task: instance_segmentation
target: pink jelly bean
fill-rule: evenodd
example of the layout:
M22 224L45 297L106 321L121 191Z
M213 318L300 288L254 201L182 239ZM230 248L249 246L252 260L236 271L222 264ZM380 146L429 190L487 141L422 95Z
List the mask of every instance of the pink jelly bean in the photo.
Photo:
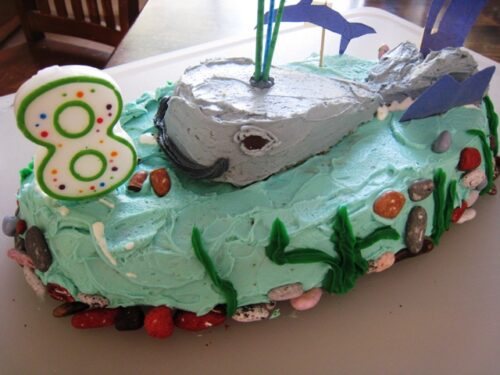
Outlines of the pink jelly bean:
M323 290L320 288L312 288L300 296L296 298L289 300L293 308L300 311L311 309L317 305L320 300L322 296Z
M16 249L11 249L7 251L7 256L11 259L15 261L21 266L25 266L29 268L34 269L35 268L32 260L27 254Z

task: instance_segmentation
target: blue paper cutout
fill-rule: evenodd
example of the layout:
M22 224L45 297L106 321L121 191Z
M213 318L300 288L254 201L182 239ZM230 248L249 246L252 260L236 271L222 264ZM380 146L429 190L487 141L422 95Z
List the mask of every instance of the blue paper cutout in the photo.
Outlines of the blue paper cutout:
M492 77L495 70L495 66L491 66L473 75L461 83L456 80L450 75L446 75L441 78L434 84L423 92L417 99L405 112L400 120L402 122L415 119L420 119L443 113L455 107L461 106L481 101Z
M439 14L447 3L447 0L434 0L429 11L421 46L421 51L425 56L431 51L438 51L447 47L461 47L485 4L488 0L452 0L445 11L439 25L438 30L433 33L433 29Z
M341 14L325 5L312 5L313 0L301 0L298 4L284 7L282 22L309 22L322 27L328 30L341 35L341 40L339 54L343 54L352 39L376 32L373 28L361 23L351 23L344 18ZM269 12L265 13L265 21L266 25L269 21Z

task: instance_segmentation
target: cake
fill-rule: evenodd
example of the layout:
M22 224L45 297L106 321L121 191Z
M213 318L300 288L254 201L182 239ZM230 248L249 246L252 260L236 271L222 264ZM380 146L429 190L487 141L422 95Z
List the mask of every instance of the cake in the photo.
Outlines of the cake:
M128 184L99 198L76 201L57 200L44 194L36 183L30 166L23 170L14 230L16 247L8 254L22 265L28 279L40 293L48 292L51 296L65 302L53 312L59 317L73 313L73 326L93 327L93 316L106 316L105 323L127 328L142 326L142 314L164 316L175 310L175 320L180 327L197 330L221 323L228 310L237 321L252 321L270 317L276 301L290 300L297 309L309 308L318 301L323 291L345 293L353 287L357 278L366 273L382 271L401 259L430 251L452 222L463 222L473 217L475 212L472 206L480 193L491 192L494 166L488 137L495 138L496 117L488 97L483 104L455 108L440 116L400 124L401 106L397 102L379 111L379 117L366 122L332 148L293 167L244 187L238 187L227 183L195 180L175 167L158 147L152 120L162 97L176 96L176 84L169 84L153 94L145 94L135 102L125 105L121 123L137 149L139 162ZM376 71L377 64L346 56L328 57L327 69L313 73L344 75L360 83ZM313 60L288 65L293 71L312 71ZM170 186L156 186L155 175L160 168L168 171L162 183ZM452 142L447 142L445 130L451 133ZM162 188L165 196L157 195Z
M229 317L239 322L252 322L279 316L278 302L289 301L296 310L312 309L325 293L345 294L354 287L359 276L384 271L400 260L430 252L453 223L462 223L475 218L474 204L480 195L497 193L493 180L498 174L498 117L484 87L473 81L493 71L479 71L473 57L463 48L445 48L423 56L412 43L402 43L372 62L342 55L327 57L323 68L317 68L318 56L274 69L274 87L255 87L249 77L254 62L242 58L210 60L188 68L178 82L170 83L123 106L117 85L102 73L85 67L54 67L41 71L18 91L15 105L19 127L27 138L45 147L22 172L16 214L3 218L3 233L14 238L14 247L6 254L22 267L26 280L39 296L47 294L62 303L52 311L55 317L70 316L75 329L114 326L120 331L142 328L154 338L170 337L175 326L195 332L224 323ZM459 85L474 84L480 100L455 99L446 110L432 102L425 107L435 113L404 121L411 108L418 113L422 101L445 77Z

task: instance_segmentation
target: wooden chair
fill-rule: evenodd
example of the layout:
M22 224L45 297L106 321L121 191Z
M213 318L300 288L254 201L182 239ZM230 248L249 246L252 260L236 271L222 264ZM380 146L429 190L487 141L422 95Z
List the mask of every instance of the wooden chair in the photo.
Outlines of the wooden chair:
M0 65L2 69L0 77L0 96L16 91L23 82L42 68L52 65L80 64L93 66L99 68L104 68L112 53L139 14L138 0L118 0L118 16L114 12L111 0L53 0L53 10L49 4L49 0L16 0L22 29L28 43L0 50ZM46 37L45 33L70 37L61 39ZM82 39L100 43L106 46L93 43L86 43L82 45Z

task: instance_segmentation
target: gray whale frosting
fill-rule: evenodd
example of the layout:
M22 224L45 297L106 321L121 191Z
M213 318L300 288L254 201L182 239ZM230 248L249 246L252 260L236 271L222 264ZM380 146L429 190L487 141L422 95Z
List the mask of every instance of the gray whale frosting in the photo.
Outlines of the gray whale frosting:
M201 166L210 166L222 159L229 160L228 170L213 180L229 182L237 186L244 186L263 179L282 170L293 166L316 154L326 151L348 134L355 131L358 126L371 119L379 106L410 97L415 98L445 74L450 74L460 81L477 72L477 64L469 53L463 49L446 49L431 53L424 59L416 46L410 43L402 43L385 55L371 70L365 83L353 82L337 78L322 76L280 67L273 67L274 86L267 89L253 87L249 81L254 69L253 61L245 58L220 59L210 60L187 69L181 78L174 93L171 97L164 121L169 138L183 156Z
M216 180L229 182L240 187L265 178L285 168L295 165L313 155L327 150L362 123L372 119L380 101L377 95L364 84L314 75L277 67L272 70L276 85L268 89L254 88L249 81L255 67L252 60L241 58L212 60L187 69L170 99L165 121L169 136L184 154L201 165L210 165L220 158L229 158L229 170Z
M394 101L400 102L407 97L415 98L444 75L449 74L460 82L477 72L477 64L472 56L464 48L446 48L442 50L430 52L424 59L418 48L410 42L406 42L399 45L392 50L383 55L378 64L372 68L367 79L368 84L383 97L385 103L389 104Z

